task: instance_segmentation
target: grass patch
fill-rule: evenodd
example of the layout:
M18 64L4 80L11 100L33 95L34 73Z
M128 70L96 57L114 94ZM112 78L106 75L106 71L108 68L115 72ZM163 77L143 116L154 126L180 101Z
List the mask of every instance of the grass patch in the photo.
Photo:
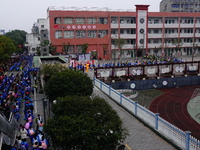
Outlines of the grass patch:
M148 109L152 101L157 97L163 94L164 92L161 91L156 89L152 89L148 90L140 90L136 92L138 92L138 96L137 97L132 99L134 101L138 101L139 104L144 107ZM126 97L126 95L130 95L134 92L130 93L132 92L124 92L126 93L121 93L125 95Z

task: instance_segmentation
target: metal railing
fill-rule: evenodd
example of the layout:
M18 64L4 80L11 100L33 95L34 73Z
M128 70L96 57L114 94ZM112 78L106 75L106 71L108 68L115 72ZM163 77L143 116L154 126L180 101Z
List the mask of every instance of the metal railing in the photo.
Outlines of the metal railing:
M5 115L1 113L0 116L0 150L2 146L2 144L11 145L12 147L15 143L17 133L19 129L19 124L15 118L14 117L12 113L11 112L9 120L4 116Z

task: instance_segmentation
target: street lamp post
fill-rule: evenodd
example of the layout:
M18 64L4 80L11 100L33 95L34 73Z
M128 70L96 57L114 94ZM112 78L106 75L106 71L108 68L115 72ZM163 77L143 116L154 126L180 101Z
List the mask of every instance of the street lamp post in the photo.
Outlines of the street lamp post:
M45 98L42 99L43 103L43 107L44 119L44 123L46 123L46 110L45 110L47 103L47 99Z

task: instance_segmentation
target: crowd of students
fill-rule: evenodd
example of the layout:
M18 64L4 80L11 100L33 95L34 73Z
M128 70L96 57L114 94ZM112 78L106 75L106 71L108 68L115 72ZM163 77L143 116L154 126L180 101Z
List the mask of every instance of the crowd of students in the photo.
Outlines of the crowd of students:
M106 62L102 61L103 62L95 61L79 62L73 61L73 63L70 63L69 68L71 69L82 70L83 72L87 70L87 69L91 69L105 67L117 67L141 65L161 64L172 63L176 63L185 62L183 61L185 60L174 57L169 57L151 56L147 57L143 58L145 59L139 60L124 61L120 61L118 60L117 62L113 61Z
M10 115L13 114L16 120L19 122L20 126L16 140L15 145L10 150L43 150L48 149L49 144L45 137L43 130L44 123L39 113L35 118L34 113L34 104L31 98L31 93L35 87L32 86L32 80L37 76L38 69L32 68L32 64L33 56L24 54L20 54L19 57L10 60L6 65L1 65L4 66L4 71L7 71L7 74L3 74L0 78L0 109L1 115L5 115L5 117L9 119ZM15 73L12 72L15 71Z
M19 136L17 137L17 141L15 145L11 150L19 150L17 149L24 150L47 150L49 146L49 142L48 141L45 137L43 130L43 126L42 119L39 113L35 119L35 129L33 126L33 121L32 123L34 116L33 117L32 113L29 113L32 115L28 117L32 119L27 119L25 124L23 126L21 123L20 127ZM27 142L28 141L30 142Z
M89 65L93 68L108 67L116 67L127 66L140 65L144 65L159 64L174 63L179 63L184 61L181 59L179 59L175 57L165 57L167 58L160 57L156 57L152 59L150 58L146 58L142 60L125 61L110 62L102 63L101 63Z

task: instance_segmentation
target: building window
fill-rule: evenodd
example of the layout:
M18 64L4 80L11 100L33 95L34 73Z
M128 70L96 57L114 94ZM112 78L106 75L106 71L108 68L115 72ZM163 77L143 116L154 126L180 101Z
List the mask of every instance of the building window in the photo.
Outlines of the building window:
M76 24L85 24L85 18L76 18Z
M64 31L64 38L74 38L74 31L72 30L67 30L69 31Z
M84 30L77 30L76 33L76 38L86 38L86 31Z
M97 23L97 19L95 18L87 18L87 23L90 24L96 24Z
M171 18L165 18L165 24L173 24L178 22L178 18L173 18L175 17Z
M120 24L124 24L125 23L124 18L120 18Z
M158 34L159 32L159 30L157 29L155 29L153 30L154 34Z
M64 18L63 20L64 24L73 24L73 18Z
M175 29L165 29L165 32L166 34L175 33ZM178 32L176 28L176 34Z
M171 40L169 39L165 39L165 43L171 43Z
M61 24L61 17L57 17L55 18L54 19L54 24Z
M194 19L192 18L182 18L180 22L180 23L185 24L193 24L194 23Z
M159 40L158 39L154 39L153 42L154 44L158 44L159 42Z
M172 4L171 7L174 8L179 8L181 6L178 4Z
M148 23L151 24L152 24L152 20L150 19L148 19Z
M151 34L151 29L148 29L148 33Z
M113 24L117 24L118 22L118 18L116 17L111 17L111 23Z
M68 45L68 53L74 53L74 45Z
M127 20L127 24L135 24L136 23L135 18L134 18L130 17L132 18L127 18L126 22Z
M98 18L98 23L101 24L107 24L108 23L108 19L106 18Z
M78 53L82 53L82 45L77 45L76 48L76 52Z
M135 44L135 40L131 39L129 39L125 41L127 42L125 43L130 44Z
M158 24L159 22L159 20L158 19L154 19L154 24Z
M45 48L43 48L43 52L46 52L48 50Z
M112 45L116 45L116 39L112 39L111 42Z
M107 55L107 51L105 49L104 52L104 56Z
M41 28L44 28L44 25L41 25Z
M118 34L118 30L116 29L111 29L111 34Z
M135 29L127 29L127 34L135 34Z
M88 30L87 34L88 32L88 38L96 38L97 36L97 31L95 30Z
M108 35L108 31L106 30L99 30L99 38L102 38L106 35Z
M32 48L33 53L36 49L34 48Z
M43 37L46 37L44 38L48 37L48 34L43 34Z
M192 43L193 42L192 38L185 38L184 41L186 43Z
M193 33L193 29L184 29L184 33Z
M55 31L55 38L57 39L61 39L62 37L62 31Z
M38 37L38 41L40 41L40 37Z
M197 28L196 31L196 33L200 33L200 28Z

